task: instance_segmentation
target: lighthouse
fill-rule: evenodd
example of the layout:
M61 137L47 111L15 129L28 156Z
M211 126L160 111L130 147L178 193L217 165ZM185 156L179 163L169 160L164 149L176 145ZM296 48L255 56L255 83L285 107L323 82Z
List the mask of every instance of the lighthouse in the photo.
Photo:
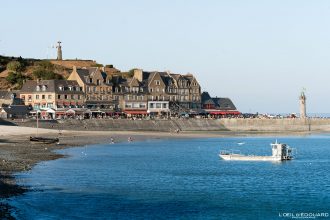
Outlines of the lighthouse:
M307 117L306 114L306 97L304 92L304 88L299 98L300 102L300 117L301 119L305 119Z

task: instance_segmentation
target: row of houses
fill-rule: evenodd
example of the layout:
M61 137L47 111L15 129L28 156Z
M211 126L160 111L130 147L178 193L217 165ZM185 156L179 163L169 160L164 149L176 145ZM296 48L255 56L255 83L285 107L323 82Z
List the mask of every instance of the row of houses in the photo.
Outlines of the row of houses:
M168 72L148 72L140 69L136 69L124 74L114 68L107 69L98 67L80 68L73 67L73 69L67 80L31 80L24 83L22 88L16 95L22 103L34 111L47 111L52 114L52 117L65 114L69 110L78 112L84 109L91 114L99 115L104 114L111 114L119 112L131 115L149 115L153 114L162 115L179 115L183 113L199 113L203 111L209 113L216 114L237 114L236 108L230 99L220 99L212 98L206 93L201 94L201 86L193 74L175 74Z

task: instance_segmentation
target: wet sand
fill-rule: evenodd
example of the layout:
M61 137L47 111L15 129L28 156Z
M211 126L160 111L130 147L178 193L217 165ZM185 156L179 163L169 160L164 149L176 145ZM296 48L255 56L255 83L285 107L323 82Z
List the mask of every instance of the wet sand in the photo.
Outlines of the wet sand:
M128 141L129 136L135 141L142 141L148 139L162 139L185 138L220 137L240 136L263 135L274 135L270 133L242 133L226 131L204 132L182 132L178 133L174 132L139 132L117 131L71 131L63 130L60 135L58 130L44 129L38 129L38 135L45 137L59 137L61 143L57 144L50 144L30 143L29 137L36 135L37 130L35 128L12 126L4 126L0 125L0 219L11 219L10 212L11 208L1 202L2 199L7 198L24 193L27 189L23 187L16 185L15 180L11 174L17 172L29 170L38 162L57 159L66 156L55 153L54 150L77 146L93 144L110 143L111 136L117 142L121 142ZM292 134L304 135L307 133L289 133ZM276 135L286 135L280 133Z

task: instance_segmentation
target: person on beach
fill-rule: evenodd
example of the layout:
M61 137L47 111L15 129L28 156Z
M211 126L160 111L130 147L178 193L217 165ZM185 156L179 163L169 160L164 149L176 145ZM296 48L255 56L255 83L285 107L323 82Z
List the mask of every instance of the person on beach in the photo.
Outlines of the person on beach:
M128 137L128 142L132 142L133 141L132 137Z
M114 141L114 138L112 137L110 137L110 143L112 144L116 143Z

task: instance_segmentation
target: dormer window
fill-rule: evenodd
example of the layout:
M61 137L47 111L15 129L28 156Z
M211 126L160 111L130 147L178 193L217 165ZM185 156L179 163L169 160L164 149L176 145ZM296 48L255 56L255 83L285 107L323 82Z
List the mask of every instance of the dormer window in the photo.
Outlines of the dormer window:
M44 85L42 87L42 91L46 91L47 87L48 86Z
M93 79L91 78L89 78L89 83L93 83Z
M41 87L39 84L37 87L36 85L36 91L40 91Z
M68 87L71 92L72 90L72 86L70 86Z
M60 86L58 87L60 91L63 91L64 89L64 87L62 86Z

